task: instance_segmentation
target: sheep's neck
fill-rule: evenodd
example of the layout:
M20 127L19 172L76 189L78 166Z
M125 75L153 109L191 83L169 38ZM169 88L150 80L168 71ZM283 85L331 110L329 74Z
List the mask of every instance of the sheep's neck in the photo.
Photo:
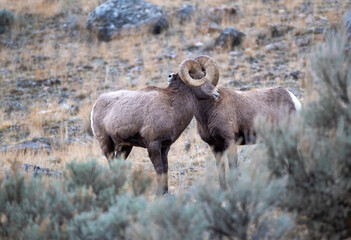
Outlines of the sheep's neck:
M183 130L187 127L194 115L195 109L195 107L198 101L190 86L185 85L183 82L176 82L171 84L170 84L167 90L170 94L169 93L172 108L175 112L174 111L175 117L175 121Z

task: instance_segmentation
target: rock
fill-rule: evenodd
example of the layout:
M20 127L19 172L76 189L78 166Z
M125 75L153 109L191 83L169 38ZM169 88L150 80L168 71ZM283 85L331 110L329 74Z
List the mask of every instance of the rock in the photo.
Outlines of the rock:
M24 124L20 124L8 125L5 123L1 126L0 127L0 138L4 135L6 135L10 141L19 141L24 138L28 137L30 133L30 131L26 125Z
M184 144L185 150L188 151L191 149L191 141L187 140Z
M267 41L267 37L266 33L262 32L257 34L256 43L259 45L264 45Z
M75 31L79 29L79 22L80 20L78 15L74 14L71 15L69 15L65 20L64 18L64 22L62 26L63 28L71 32Z
M240 91L246 91L250 90L252 86L249 84L247 85L245 85L240 87Z
M281 50L285 48L286 46L286 42L284 41L279 41L281 42L272 43L265 46L266 51L268 52L276 50Z
M4 9L0 11L0 34L2 34L9 30L13 24L14 22L14 14L12 12L5 9Z
M43 86L47 86L60 85L62 81L61 78L52 78L48 79L40 79L36 80L24 79L20 79L16 81L16 86L20 88L34 88Z
M52 156L48 158L48 161L54 164L61 163L61 158L57 157L54 157Z
M243 54L243 52L241 51L233 51L229 52L229 55L232 56L242 56Z
M211 33L216 32L220 32L222 30L220 26L218 26L220 25L214 22L210 22L208 26L208 31Z
M34 173L35 176L39 175L54 176L57 178L63 175L62 172L58 171L52 171L51 169L47 168L39 167L41 166L26 163L25 164L21 164L19 168L21 170L28 173Z
M262 72L258 72L252 75L251 76L251 81L256 81L254 82L259 81L266 78L265 77L266 74Z
M38 82L33 80L25 79L20 79L16 81L16 86L22 88L24 88L37 87Z
M240 79L237 79L230 81L228 85L230 87L238 87L243 85L243 83Z
M183 7L178 10L177 10L175 15L178 20L180 24L183 24L190 21L192 18L192 16L195 11L195 7L191 5L184 5Z
M142 0L110 0L105 2L93 10L88 16L86 23L86 27L92 32L96 32L100 41L108 41L121 34L121 30L127 30L129 31L141 29L146 29L154 34L158 34L168 28L168 20L161 8L152 3L146 2Z
M232 27L228 27L222 31L218 39L216 39L215 44L215 46L218 46L227 49L232 49L236 46L239 46L242 42L245 35L245 34L240 31L239 31Z
M156 35L161 33L168 29L169 28L169 24L167 18L164 16L163 16L159 18L154 25L152 31L152 33Z
M303 74L302 72L298 70L296 71L290 72L290 74L289 74L294 80L298 80L300 77L304 76L304 72Z
M312 44L313 40L311 36L303 36L301 37L296 39L295 42L297 46L301 47L308 46Z
M1 105L2 107L4 112L8 114L12 112L13 111L25 111L27 109L21 101L14 100L10 100L6 101L7 100L3 101Z
M313 28L313 33L316 34L323 34L324 32L324 27L322 26L318 27Z
M10 93L11 95L22 96L24 93L23 89L19 88L18 89L14 89L10 90Z
M232 21L237 14L236 8L225 5L223 5L220 7L211 8L209 11L209 16L208 16L210 21L220 24L224 21L227 22L232 22Z
M271 25L270 26L270 30L272 39L273 38L280 37L284 35L290 31L293 30L293 27L289 25L285 25L279 24L281 25L275 24Z
M199 41L195 41L197 42L191 42L191 43L187 45L186 49L189 51L192 51L197 50L205 45L201 42Z
M49 152L51 151L52 147L52 140L47 138L39 137L41 138L34 138L31 140L24 141L18 144L8 145L3 146L1 149L1 151L24 151L31 150L35 152L41 151L43 150Z

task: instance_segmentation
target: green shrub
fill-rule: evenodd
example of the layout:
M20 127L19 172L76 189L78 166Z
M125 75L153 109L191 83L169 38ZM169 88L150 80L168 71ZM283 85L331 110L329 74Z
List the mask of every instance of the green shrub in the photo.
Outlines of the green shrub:
M275 128L267 126L260 128L259 134L266 147L266 157L272 178L286 178L286 187L279 204L282 209L296 215L296 222L297 226L294 230L295 236L305 239L342 239L350 236L351 204L351 99L351 56L346 50L346 35L338 34L319 47L311 59L312 73L312 78L309 83L308 96L303 108L301 115L289 123L285 122L279 127Z
M147 193L150 188L151 190L152 182L152 178L148 175L141 169L137 169L132 172L130 182L131 188L132 186L133 194L136 196L142 195Z
M28 239L30 236L26 234L36 228L39 235L42 234L38 229L44 225L53 229L65 223L65 221L73 216L75 210L72 203L68 201L68 197L65 192L62 192L58 182L52 181L47 182L40 178L36 177L31 177L27 179L19 173L16 174L7 179L4 180L0 188L0 213L1 217L0 232L1 236L8 238L24 238ZM43 235L51 237L53 232L45 230L46 231Z
M133 223L128 230L128 239L141 239L145 240L168 239L172 240L179 239L203 239L205 235L205 230L206 222L203 215L198 206L188 194L184 196L169 196L165 198L158 199L152 203L148 204L148 208L144 211L138 214L138 222Z
M86 210L90 210L90 206L95 206L95 201L97 206L105 210L114 203L114 197L120 193L127 180L127 166L121 161L114 160L110 165L110 168L106 168L98 165L94 160L86 163L73 162L67 165L67 169L66 176L68 189L77 200L79 203L77 208Z
M224 192L214 186L205 185L198 189L198 200L207 221L207 228L211 234L211 238L220 238L224 236L230 239L280 239L292 224L289 216L281 212L277 207L278 200L277 199L283 189L280 181L273 181L269 182L266 178L264 169L258 168L252 172L252 177L248 174L240 173L236 171L232 171L228 180L228 190Z
M137 198L126 196L116 197L116 203L108 209L108 211L102 213L98 211L94 210L87 212L83 212L75 216L69 228L70 234L76 238L83 239L126 239L126 229L131 225L137 224L137 214L143 211L146 207L146 201L142 198Z
M57 179L46 177L36 177L29 175L24 176L20 172L1 180L0 191L0 235L2 238L19 239L70 239L80 237L84 240L89 232L89 226L101 227L103 229L104 224L104 219L111 219L110 225L123 225L123 221L130 220L127 216L128 212L123 204L130 201L123 198L124 194L122 188L126 181L126 174L127 166L120 161L116 161L111 164L111 168L100 167L94 160L87 163L74 163L68 164L66 173L64 179ZM89 224L76 224L89 220ZM131 200L130 205L136 204L136 201ZM134 208L130 207L132 213ZM123 209L126 213L123 216ZM99 236L94 239L101 239ZM96 222L93 221L95 216ZM126 194L124 198L128 198ZM111 233L107 231L106 234Z

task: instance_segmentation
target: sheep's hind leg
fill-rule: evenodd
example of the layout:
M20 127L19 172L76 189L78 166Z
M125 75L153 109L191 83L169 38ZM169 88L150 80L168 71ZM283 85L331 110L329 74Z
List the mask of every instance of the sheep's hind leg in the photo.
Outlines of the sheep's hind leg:
M116 156L116 158L120 159L120 158L124 159L128 159L127 158L129 155L133 147L134 146L123 146L120 151L117 151Z
M227 188L226 182L225 179L225 164L223 160L223 155L224 149L223 149L219 147L212 147L212 151L216 159L216 164L218 171L219 177L219 181L220 187L222 190L226 190Z
M109 164L110 164L110 160L114 157L115 146L113 141L111 137L107 136L105 136L99 141L100 145L101 148L103 153L107 159Z
M159 142L155 141L150 143L147 148L149 155L149 157L153 164L155 170L157 174L157 178L158 186L157 195L162 195L168 193L168 185L166 175L164 175L164 171L162 159L161 154L161 145Z

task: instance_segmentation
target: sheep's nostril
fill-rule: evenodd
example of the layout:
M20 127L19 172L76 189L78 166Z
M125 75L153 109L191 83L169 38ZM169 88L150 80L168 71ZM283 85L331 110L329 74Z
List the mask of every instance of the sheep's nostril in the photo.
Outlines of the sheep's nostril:
M213 94L215 97L215 98L219 98L220 97L220 93L218 89L214 89Z

